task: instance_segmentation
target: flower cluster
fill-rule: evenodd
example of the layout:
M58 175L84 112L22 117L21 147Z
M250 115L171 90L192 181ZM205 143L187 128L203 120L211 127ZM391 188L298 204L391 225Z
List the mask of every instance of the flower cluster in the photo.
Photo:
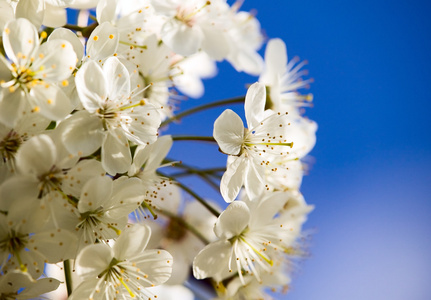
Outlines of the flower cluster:
M311 81L296 58L288 62L285 43L278 38L267 41L264 58L258 52L265 41L258 21L251 12L240 11L241 0L230 6L226 0L129 0L0 0L0 299L22 299L42 297L60 298L59 294L67 292L70 299L191 299L191 291L183 286L190 276L213 283L213 299L270 299L267 290L287 289L293 259L301 254L302 226L312 208L303 198L300 187L306 164L304 159L315 145L316 124L303 116L303 107L310 106L311 94L301 94ZM244 103L247 128L236 113L227 108L214 122L213 137L188 137L217 144L221 152L228 155L226 168L216 169L197 168L166 156L177 137L169 135L169 123L193 113L229 102L219 101L176 114L180 99L187 97L199 98L205 93L202 79L214 76L217 71L216 62L227 60L237 70L257 77L245 96L231 101ZM221 192L221 197L229 204L223 208L199 195L181 182L180 177L196 175ZM71 8L79 11L77 24L66 24L67 11ZM55 268L64 272L64 277L54 273Z

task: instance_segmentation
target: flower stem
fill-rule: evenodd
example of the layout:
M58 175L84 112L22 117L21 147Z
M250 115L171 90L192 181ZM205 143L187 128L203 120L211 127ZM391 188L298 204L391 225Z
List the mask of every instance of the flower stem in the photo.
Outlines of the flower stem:
M203 141L212 142L216 142L214 138L210 136L183 136L177 135L179 136L172 136L172 139L175 141Z
M177 120L179 120L186 116L193 114L197 112L201 111L215 107L231 104L238 103L244 103L245 96L240 96L238 97L232 98L209 103L186 110L168 119L161 123L160 127L166 126L167 125Z
M70 260L66 260L63 262L64 266L65 279L67 291L68 296L70 296L72 292L72 274L71 269Z
M175 220L193 234L206 245L210 243L197 229L188 223L180 217L168 211L164 210L157 210L157 212L170 218Z
M158 173L162 176L168 178L172 180L182 189L193 197L199 202L206 208L214 215L217 217L219 217L220 213L206 202L203 198L198 195L192 190L183 184L179 182L174 178L165 174L164 174L160 172L156 172Z
M199 169L194 167L180 162L173 164L173 168L178 168L184 170L170 175L175 178L186 176L191 176L196 175L198 176L216 190L219 191L219 185L212 180L215 179L220 180L222 175L218 175L217 172L223 172L227 169L223 168L219 168ZM175 161L170 159L165 159L164 163L170 163Z

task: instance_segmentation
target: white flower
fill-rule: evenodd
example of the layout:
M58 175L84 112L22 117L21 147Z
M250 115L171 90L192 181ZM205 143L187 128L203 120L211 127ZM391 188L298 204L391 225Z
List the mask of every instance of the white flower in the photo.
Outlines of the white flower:
M157 12L168 18L162 28L161 32L162 40L177 53L183 56L188 56L196 53L200 49L210 55L213 59L220 60L226 57L229 51L229 41L225 30L229 27L227 15L229 8L225 1L188 0L190 1L175 0L151 1Z
M74 257L76 250L76 238L73 233L62 229L54 229L34 231L36 228L40 228L40 224L37 224L38 220L27 219L23 217L18 213L8 212L8 215L0 214L0 267L3 272L14 270L20 270L28 273L34 278L39 278L42 274L45 262L54 263Z
M8 168L11 172L15 172L15 157L20 146L26 141L33 136L37 134L42 132L49 125L50 121L36 114L32 114L28 112L20 119L14 128L0 124L0 165L6 164Z
M231 10L232 27L230 29L228 33L231 40L230 45L231 49L227 59L237 71L243 71L249 74L255 75L259 75L263 68L264 63L262 57L257 52L262 45L264 39L261 30L259 22L252 14L244 11L238 12L235 11L239 8L234 5Z
M8 60L0 54L0 122L13 128L18 120L29 107L35 112L51 120L62 120L72 110L69 99L55 83L60 83L67 85L67 79L75 68L77 57L70 43L64 40L54 40L41 44L35 27L27 19L19 19L8 22L4 28L3 37L4 47Z
M202 81L203 78L211 78L215 76L217 72L217 69L215 61L211 59L207 53L203 52L199 52L195 54L184 58L181 57L177 58L178 61L174 63L172 71L172 77L175 87L183 93L194 98L199 98L203 96L204 92L204 85Z
M29 274L18 271L13 271L0 276L0 299L14 299L18 300L33 299L39 299L35 298L43 294L53 290L59 286L60 282L53 278L43 278L38 280L34 280Z
M39 135L30 139L21 146L16 156L16 160L17 174L4 182L0 187L1 209L9 212L17 210L17 213L29 218L30 215L44 215L39 222L47 222L51 217L56 224L56 215L55 211L51 205L52 201L58 201L63 204L72 201L68 196L79 197L83 186L91 177L105 175L100 162L93 160L82 160L77 163L78 158L72 156L59 146L54 143L54 141L59 142L59 137L55 138L56 130L50 132L54 137L53 139L47 135Z
M286 47L284 43L281 39L270 39L267 45L265 53L265 69L259 78L259 82L265 85L268 91L267 98L267 107L277 110L282 109L287 109L293 114L296 110L290 109L302 106L307 106L309 101L313 99L312 94L302 95L297 92L298 89L307 88L312 79L302 80L302 76L307 74L307 72L301 69L306 63L305 61L297 64L299 58L295 58L288 62L287 59Z
M298 235L297 229L301 226L293 226L298 219L292 219L286 216L278 216L288 200L288 195L283 192L268 193L260 199L246 202L238 201L232 202L219 217L213 230L220 239L208 245L196 256L193 265L194 276L199 279L212 277L217 281L238 273L241 283L245 285L244 274L253 275L261 282L260 271L271 272L273 265L280 260L279 252L285 252L291 247ZM299 220L300 225L303 220Z
M172 257L167 251L161 250L145 250L152 231L146 226L134 224L128 227L117 240L112 249L107 244L97 244L88 246L81 251L76 260L77 272L84 280L73 292L70 298L72 300L79 299L109 299L135 297L142 299L153 299L153 294L146 288L164 283L170 276L172 269Z
M93 154L101 145L102 149L102 165L110 175L127 172L132 160L128 141L141 145L153 143L157 138L157 130L161 121L159 116L154 107L139 96L135 97L134 91L130 88L130 78L128 70L116 57L108 58L101 69L94 61L87 61L76 74L76 87L85 111L79 111L63 122L61 128L63 132L62 138L66 147L72 154L83 155Z
M287 117L287 113L278 113L264 110L266 97L265 94L265 87L259 83L255 83L248 90L245 101L245 111L248 128L244 128L241 118L236 113L229 109L224 111L217 119L214 124L214 130L213 134L222 152L229 155L227 169L222 178L220 187L222 195L226 202L231 202L235 199L244 184L246 191L250 198L255 198L263 192L265 183L264 176L265 170L269 168L273 171L277 171L275 167L271 165L271 161L278 156L290 156L289 150L293 145L292 140L288 134L288 129L289 125Z
M65 25L67 17L65 8L75 0L9 0L10 5L11 6L7 7L8 15L12 18L24 18L29 20L35 27L39 28L42 24L48 27L59 27Z
M85 60L91 60L101 65L104 63L107 58L115 54L117 50L119 43L120 36L117 28L108 22L103 22L97 26L91 34L87 41L86 49L86 53Z
M83 187L78 204L78 211L80 216L76 223L73 225L80 236L80 246L93 243L97 240L104 241L118 237L128 222L128 215L138 207L139 207L144 198L142 191L141 182L135 178L121 180L119 179L113 182L109 177L95 177L88 181Z
M169 104L169 89L172 85L171 78L171 71L172 51L163 43L159 43L159 41L155 35L151 35L145 39L140 46L135 47L131 46L132 49L126 51L126 57L135 67L140 76L139 77L143 86L148 86L144 92L144 96L147 100L149 102L161 109L159 111L163 119L172 115L172 110Z

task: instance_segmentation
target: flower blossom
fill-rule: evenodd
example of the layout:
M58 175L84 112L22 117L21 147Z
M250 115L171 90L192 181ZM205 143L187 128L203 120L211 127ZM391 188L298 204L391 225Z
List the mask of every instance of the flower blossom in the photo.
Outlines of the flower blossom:
M46 42L41 44L43 39L47 35L42 33L42 37L40 41L36 28L26 19L19 19L8 22L5 26L3 33L3 43L7 59L0 54L0 122L13 128L29 107L33 113L37 113L51 120L61 120L69 114L71 110L70 100L56 84L68 85L67 79L75 68L77 57L71 44L67 41L59 39Z
M235 199L244 184L246 191L250 198L255 198L263 192L264 188L264 173L266 169L270 169L274 172L278 170L270 162L275 158L281 156L288 156L291 154L285 149L290 149L294 144L288 135L289 125L287 113L278 113L268 110L264 110L266 97L265 88L261 83L255 83L248 90L245 101L245 111L248 128L244 128L241 118L234 112L228 109L223 112L217 119L214 124L214 130L213 134L222 152L229 155L227 169L222 178L220 187L221 193L226 202L231 202Z
M287 215L279 216L278 214L288 202L287 194L283 192L274 192L260 197L259 201L236 201L231 203L219 217L214 227L214 231L219 240L208 245L196 256L193 265L194 276L198 279L212 277L218 282L237 273L243 285L245 285L244 275L254 275L258 281L262 281L260 275L263 270L269 273L273 266L280 258L279 252L287 252L298 236L297 229L305 219L291 218Z
M147 290L148 287L156 286L166 282L170 276L172 269L172 257L167 251L161 250L146 249L151 233L150 227L135 224L128 227L117 240L112 248L105 244L101 243L88 246L81 251L76 260L77 270L78 275L84 280L72 293L70 300L83 299L117 299L120 297L127 299L128 297L142 299L153 299L153 295L151 291Z
M76 86L78 94L85 109L74 114L62 123L63 140L67 149L73 154L83 156L92 154L101 146L101 160L104 168L110 175L127 172L132 160L128 141L141 145L149 144L155 142L157 138L157 130L161 121L159 115L155 110L154 106L148 103L131 88L129 71L116 57L111 57L104 62L103 69L94 61L87 61L76 74Z

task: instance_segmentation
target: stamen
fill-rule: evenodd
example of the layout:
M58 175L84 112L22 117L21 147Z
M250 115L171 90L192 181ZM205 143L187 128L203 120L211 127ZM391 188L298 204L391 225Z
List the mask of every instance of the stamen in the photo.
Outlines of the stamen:
M241 241L248 245L255 253L263 259L269 264L272 266L273 266L273 261L268 258L265 256L259 251L255 248L242 237L240 237Z

